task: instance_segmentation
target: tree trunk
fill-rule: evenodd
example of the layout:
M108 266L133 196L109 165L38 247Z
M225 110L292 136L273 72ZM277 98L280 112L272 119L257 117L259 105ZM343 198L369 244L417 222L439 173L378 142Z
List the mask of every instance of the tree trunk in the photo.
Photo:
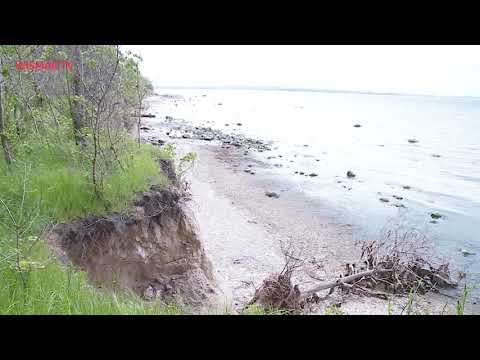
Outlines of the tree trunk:
M0 139L4 154L5 159L7 166L11 166L10 165L12 161L9 143L7 137L5 133L5 128L6 128L3 115L2 98L2 87L0 82Z
M72 114L74 132L76 144L79 145L79 144L83 145L85 144L85 140L82 134L82 130L84 126L83 106L79 98L83 95L81 79L81 56L80 45L74 45L73 48L72 55L74 63L73 70L73 76L72 93L73 97L72 102Z

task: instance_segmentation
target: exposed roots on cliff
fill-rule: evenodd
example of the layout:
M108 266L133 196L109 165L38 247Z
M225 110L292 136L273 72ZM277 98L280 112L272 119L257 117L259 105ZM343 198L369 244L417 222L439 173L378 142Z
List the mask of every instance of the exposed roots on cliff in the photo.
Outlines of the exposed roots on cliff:
M177 187L166 187L152 186L150 190L144 193L135 201L132 211L127 214L113 214L103 217L94 216L64 224L57 225L50 233L47 240L60 257L86 272L92 283L110 288L118 287L131 290L138 295L148 300L159 298L166 300L173 298L177 303L195 307L206 305L214 292L214 284L211 265L205 255L203 247L197 234L197 227L184 195Z

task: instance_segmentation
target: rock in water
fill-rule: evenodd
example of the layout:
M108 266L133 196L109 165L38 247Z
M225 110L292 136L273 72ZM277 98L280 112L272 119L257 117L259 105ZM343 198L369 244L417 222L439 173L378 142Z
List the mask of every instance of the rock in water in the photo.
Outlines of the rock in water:
M462 249L461 251L464 257L465 256L469 256L474 255L476 254L465 249Z
M242 123L237 123L237 126L242 126Z
M264 194L268 197L273 198L279 198L279 195L277 193L273 192L267 192Z
M378 199L383 202L388 203L389 201L389 199L383 198Z
M316 173L312 173L308 175L311 177L315 177L318 176Z
M359 128L362 126L359 124L355 124L354 126L355 128Z
M352 178L356 177L356 175L351 171L347 171L347 177Z
M443 216L441 214L437 213L431 213L431 217L434 219L439 219Z
M419 141L415 139L408 139L408 142L411 143L416 143Z

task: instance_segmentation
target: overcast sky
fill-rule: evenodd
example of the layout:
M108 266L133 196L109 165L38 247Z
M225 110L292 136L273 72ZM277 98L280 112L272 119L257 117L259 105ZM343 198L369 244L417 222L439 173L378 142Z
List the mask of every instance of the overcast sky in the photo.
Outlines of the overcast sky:
M480 46L429 46L425 45L409 46L283 46L261 45L250 46L200 45L129 45L122 47L140 54L144 61L142 67L144 74L152 80L155 86L235 86L311 88L317 89L350 90L460 96L480 96Z

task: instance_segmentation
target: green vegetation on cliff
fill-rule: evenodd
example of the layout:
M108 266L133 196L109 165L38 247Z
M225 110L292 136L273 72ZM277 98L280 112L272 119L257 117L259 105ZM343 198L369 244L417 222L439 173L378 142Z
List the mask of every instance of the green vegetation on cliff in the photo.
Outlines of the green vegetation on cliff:
M167 179L161 172L156 159L168 157L167 153L149 144L142 144L128 134L139 125L138 115L141 111L143 99L153 91L152 86L138 71L139 57L124 53L116 46L29 46L1 45L0 51L0 314L161 314L178 313L177 307L156 303L147 303L132 294L97 289L88 283L84 273L59 263L44 241L45 234L57 223L91 215L99 215L114 211L121 212L126 209L138 193L146 190L153 184L167 184ZM73 62L73 69L42 70L34 69L19 70L15 67L18 60L68 59Z

